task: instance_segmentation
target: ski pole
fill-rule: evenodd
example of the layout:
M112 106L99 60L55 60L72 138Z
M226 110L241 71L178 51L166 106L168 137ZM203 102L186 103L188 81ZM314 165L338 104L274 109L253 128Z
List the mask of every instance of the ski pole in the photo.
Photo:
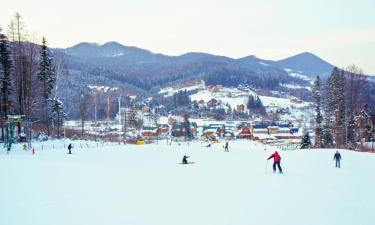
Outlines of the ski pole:
M285 171L286 173L287 169L284 164L283 165L280 161L280 164L284 173Z
M268 170L267 172L268 168L268 162L270 161L267 160L265 170L265 174L267 174Z

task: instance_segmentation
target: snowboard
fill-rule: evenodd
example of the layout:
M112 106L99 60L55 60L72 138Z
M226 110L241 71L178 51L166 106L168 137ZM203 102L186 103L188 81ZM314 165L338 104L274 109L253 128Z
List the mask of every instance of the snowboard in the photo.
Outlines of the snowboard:
M195 162L188 162L188 164L195 164ZM188 165L181 162L178 164L186 165Z

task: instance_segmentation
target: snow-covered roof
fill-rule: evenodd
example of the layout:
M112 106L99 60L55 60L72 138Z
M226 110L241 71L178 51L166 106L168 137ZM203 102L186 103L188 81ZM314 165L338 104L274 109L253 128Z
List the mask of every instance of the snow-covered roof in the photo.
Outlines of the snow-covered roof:
M253 136L259 138L260 140L275 139L277 139L275 137L268 134L253 134Z
M256 133L265 133L263 132L268 133L268 129L262 128L257 128L253 129L253 132Z

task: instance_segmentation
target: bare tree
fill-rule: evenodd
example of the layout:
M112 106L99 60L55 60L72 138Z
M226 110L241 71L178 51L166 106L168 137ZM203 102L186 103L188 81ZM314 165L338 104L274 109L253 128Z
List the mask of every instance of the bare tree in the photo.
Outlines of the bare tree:
M361 102L362 104L361 95L363 89L367 82L367 76L364 75L362 70L353 64L345 68L346 78L346 96L347 104L346 102L347 108L347 116L348 124L347 126L348 140L351 144L356 141L355 132L355 117L361 109Z
M28 63L26 61L28 57L25 53L25 44L24 44L27 40L27 32L24 23L20 14L16 13L12 19L8 27L8 36L11 41L13 59L14 63L14 70L16 94L16 112L19 114L25 114L26 110L25 97L25 80L26 68Z
M89 93L82 90L79 93L78 97L79 101L79 109L81 124L81 138L84 138L84 130L85 122L87 114L88 104L90 103L86 100L89 98Z
M55 84L52 95L54 96L54 100L55 99L61 98L61 87L68 72L66 65L64 54L60 52L58 52L54 54L54 58L55 78ZM52 120L52 129L55 130L55 124Z

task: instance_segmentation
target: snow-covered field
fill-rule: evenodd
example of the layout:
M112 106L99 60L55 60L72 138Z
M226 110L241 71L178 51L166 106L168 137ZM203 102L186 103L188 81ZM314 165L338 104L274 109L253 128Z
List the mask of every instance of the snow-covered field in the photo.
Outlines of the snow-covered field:
M202 142L169 146L163 141L155 144L141 146L129 145L104 145L93 143L75 143L74 155L68 155L61 142L44 143L43 151L40 144L35 144L36 154L32 156L31 151L22 151L20 146L15 145L13 151L7 156L4 150L0 152L0 225L173 225L264 225L268 224L289 225L375 225L374 168L375 154L341 151L343 159L341 169L335 169L332 161L334 150L313 150L280 152L282 157L282 164L286 172L282 175L271 173L271 162L267 163L266 159L274 149L254 142L244 141L230 142L230 152L223 152L222 144L214 144L212 148L205 148ZM195 164L184 165L178 164L185 153Z

